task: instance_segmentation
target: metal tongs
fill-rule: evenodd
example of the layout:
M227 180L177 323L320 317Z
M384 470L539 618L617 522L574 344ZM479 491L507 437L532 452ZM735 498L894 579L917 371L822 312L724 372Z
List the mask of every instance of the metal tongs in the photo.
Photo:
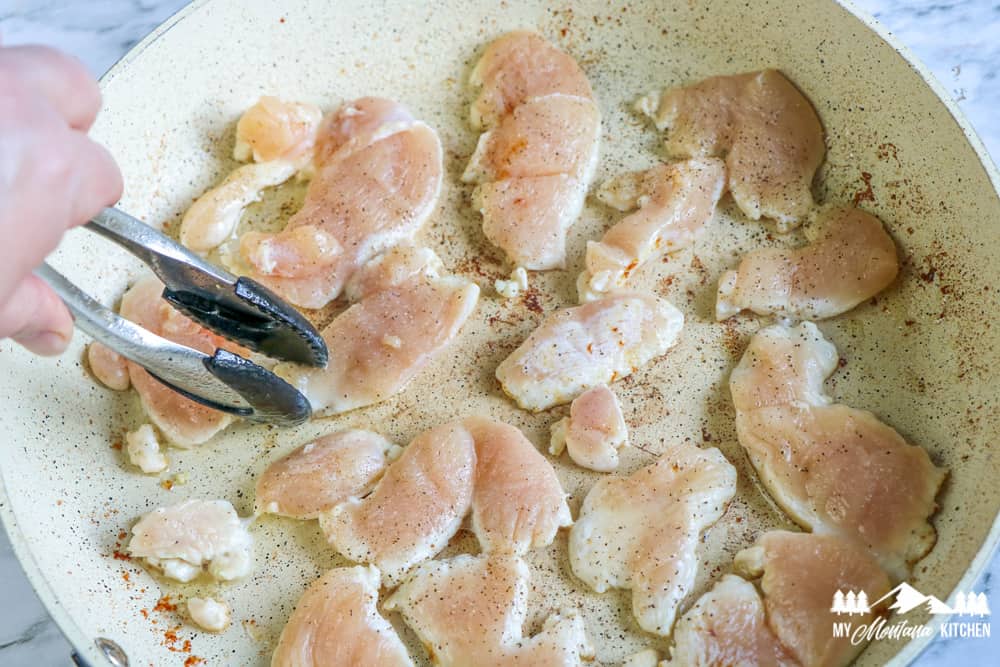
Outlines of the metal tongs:
M206 261L163 234L119 210L108 207L84 227L117 243L148 265L165 285L162 297L198 324L247 348L272 357L314 366L326 366L329 351L319 333L302 315L264 286L246 277L237 277ZM143 367L158 380L183 395L206 406L254 421L296 426L311 416L310 403L299 391L272 372L243 357L219 348L211 356L158 336L107 309L46 263L36 270L66 304L75 317L76 326L101 343Z

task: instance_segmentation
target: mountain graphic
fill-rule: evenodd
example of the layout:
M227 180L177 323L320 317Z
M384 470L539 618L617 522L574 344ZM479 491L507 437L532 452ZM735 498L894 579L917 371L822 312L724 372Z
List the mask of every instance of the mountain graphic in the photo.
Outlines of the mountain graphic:
M923 605L930 614L951 614L955 611L948 605L933 595L925 595L908 584L903 582L877 600L870 606L875 607L894 596L894 602L889 606L889 610L896 610L901 614L905 614Z

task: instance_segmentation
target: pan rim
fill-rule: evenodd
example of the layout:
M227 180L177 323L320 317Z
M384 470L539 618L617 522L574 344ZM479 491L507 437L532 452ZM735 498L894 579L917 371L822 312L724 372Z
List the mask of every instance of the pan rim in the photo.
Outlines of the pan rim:
M96 638L87 636L63 607L58 595L43 574L20 528L9 499L2 465L0 465L0 520L10 541L14 553L29 582L45 608L78 657L96 666L106 664L106 658L94 642ZM892 48L921 78L947 110L976 155L992 186L994 196L1000 199L1000 171L964 113L931 71L919 58L875 17L851 0L832 0ZM110 67L98 80L102 87L112 81L150 46L182 21L214 0L193 0L172 15L142 39ZM953 590L966 590L980 578L1000 546L1000 513L998 513L987 536ZM886 665L890 667L902 667L913 662L936 637L943 618L935 617L928 625L933 631L930 636L920 636L905 644Z

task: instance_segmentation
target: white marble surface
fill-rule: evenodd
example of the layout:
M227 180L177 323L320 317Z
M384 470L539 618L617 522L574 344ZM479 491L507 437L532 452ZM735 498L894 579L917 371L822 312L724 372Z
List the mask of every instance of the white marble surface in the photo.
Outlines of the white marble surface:
M931 69L967 115L993 156L1000 157L1000 80L1000 0L854 0L864 10L875 15L923 60ZM0 39L7 44L38 42L54 45L80 57L96 76L104 72L135 43L184 4L186 0L5 0L0 3ZM0 664L4 667L28 667L70 665L71 650L35 596L18 565L4 534L0 531ZM1000 664L1000 634L988 640L970 639L936 640L916 663L919 667ZM988 571L974 589L987 591L992 609L1000 609L1000 598L993 594L992 581L1000 575L1000 558L995 558Z

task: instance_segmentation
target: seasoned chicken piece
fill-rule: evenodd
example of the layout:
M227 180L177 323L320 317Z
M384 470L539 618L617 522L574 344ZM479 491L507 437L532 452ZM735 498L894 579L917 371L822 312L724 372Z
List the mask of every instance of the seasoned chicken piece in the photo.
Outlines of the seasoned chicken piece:
M411 118L406 110L388 101L364 99L342 107L330 122L324 122L317 144L316 171L301 209L290 219L284 230L276 234L249 232L241 238L240 253L252 276L294 303L307 308L320 308L341 294L347 280L359 268L381 252L414 237L433 210L440 191L443 170L441 145L436 132L426 125ZM360 141L343 133L357 131Z
M443 264L433 250L425 247L404 243L393 248L373 259L355 273L345 288L345 294L350 301L354 302L381 291L402 286L419 278L431 280L437 279L444 273Z
M131 384L139 394L143 408L153 423L172 444L182 447L201 445L233 422L232 416L196 403L167 387L134 362L127 362ZM241 355L247 354L246 350L198 325L160 298L164 287L157 278L150 276L142 279L126 292L121 301L120 315L152 332L177 343L211 354L219 347Z
M802 319L823 319L843 313L875 295L892 283L900 267L895 244L878 218L858 208L844 206L824 209L805 231L811 243L798 249L759 249L751 252L742 259L737 270L724 272L719 282L716 309L716 318L722 320L746 308L760 314L774 314Z
M582 210L587 188L585 183L566 174L556 174L546 176L513 178L479 185L472 194L473 207L483 215L483 234L492 243L502 249L512 263L530 270L546 270L564 267L566 258L565 240L568 229L578 218Z
M493 41L485 50L470 76L470 86L479 93L471 108L471 124L476 129L489 128L526 101L555 94L562 94L589 99L594 95L588 80L574 59L561 51L537 34L529 31L513 31Z
M332 569L308 587L297 603L294 611L283 629L271 660L271 667L413 667L413 663L394 628L378 611L377 605L380 583L380 572L373 566L356 566Z
M130 462L137 467L144 473L149 474L159 473L167 469L168 463L166 456L162 453L159 442L151 425L143 424L135 431L127 433L125 438L127 443L126 450Z
M811 322L793 328L777 325L762 329L753 339L730 379L738 437L766 488L792 519L808 530L855 538L868 547L895 579L906 579L908 564L917 561L932 548L937 536L928 518L936 511L935 498L947 472L935 466L922 448L908 444L898 433L868 412L837 404L824 392L823 382L838 366L837 350Z
M320 516L320 525L329 543L345 556L357 562L372 563L379 567L387 584L394 586L411 567L441 551L457 531L471 506L476 469L476 449L472 436L460 422L453 422L432 429L415 438L396 462L389 466L373 491L363 498L352 497Z
M192 621L201 629L211 632L222 632L230 626L232 614L230 607L224 601L220 602L210 598L190 597L187 601L187 609Z
M312 160L313 146L322 115L319 109L311 104L282 101L275 97L263 96L256 104L245 112L238 122L234 159L245 162L253 160L256 164L248 164L234 170L222 183L198 198L186 212L181 224L180 239L182 244L198 252L207 252L218 246L232 236L246 207L261 199L263 190L284 183Z
M186 500L169 507L156 509L142 516L132 529L132 536L127 547L129 554L162 571L164 576L183 582L191 581L205 569L214 578L225 581L246 577L252 568L253 556L253 540L247 529L252 519L244 520L239 517L230 503L224 500Z
M399 448L377 433L355 429L335 432L308 443L272 463L259 478L256 485L255 510L300 519L314 519L350 497L362 497L373 488L388 464L390 458L398 454Z
M422 564L385 602L386 609L399 611L427 649L433 664L442 667L468 667L475 665L506 667L578 667L582 660L593 657L593 650L587 638L582 620L575 611L551 615L539 633L530 639L523 636L523 627L526 619L530 576L527 565L518 556L491 554L477 556L463 555L444 561L432 561Z
M768 624L763 603L754 585L735 575L725 575L678 620L673 634L674 642L670 660L660 663L661 667L798 667L799 663L779 641Z
M87 348L87 361L91 371L99 382L111 389L118 391L124 391L130 387L130 380L127 360L116 352L93 340Z
M716 448L702 449L682 442L665 452L657 462L626 477L607 477L598 481L587 495L569 537L569 559L574 574L597 592L618 588L632 589L632 609L640 627L649 632L664 636L670 634L678 606L694 585L698 564L697 547L701 533L719 520L736 491L736 470Z
M569 417L561 419L551 426L552 437L549 452L557 457L567 448L570 457L577 465L601 472L610 472L618 467L618 450L628 445L628 433L618 398L610 388L602 384L581 394L571 404Z
M650 294L621 292L578 306L560 310L547 316L536 330L497 367L496 376L506 393L525 409L536 411L570 401L588 389L627 376L674 345L683 326L683 315L671 304Z
M476 468L475 487L472 504L472 525L483 552L503 552L521 555L531 549L551 544L559 528L571 525L572 519L563 490L552 466L516 427L482 417L474 417L463 421L476 443Z
M645 171L620 175L602 185L597 196L604 203L624 211L639 209L624 218L607 231L600 242L587 242L586 269L577 281L581 301L591 300L611 290L622 288L633 271L652 259L690 245L712 216L725 185L725 166L720 159L702 158L671 164L662 164Z
M565 242L567 230L579 216L596 167L600 137L600 111L593 100L590 86L574 61L536 35L520 31L500 37L486 51L473 72L470 82L474 88L483 87L480 96L473 105L473 125L480 129L483 124L493 127L482 135L462 179L479 184L473 193L473 205L484 217L484 235L505 252L514 264L534 271L561 268L565 265Z
M462 178L464 182L479 183L515 178L565 174L584 180L589 180L588 175L594 170L600 129L600 114L592 99L562 95L551 95L526 101L501 119L497 127L482 134Z
M234 157L238 161L263 163L282 160L300 164L311 159L317 131L322 119L322 112L313 104L284 101L272 96L262 96L256 104L243 113L237 124Z
M835 667L849 665L864 647L863 643L854 645L850 638L834 638L831 628L838 618L831 610L831 602L836 591L864 591L873 603L889 591L890 581L879 565L865 549L849 540L836 536L773 531L760 536L756 545L737 554L734 565L737 572L749 577L762 577L760 582L768 623L780 642L798 663L810 667ZM851 620L858 625L867 624L874 620L874 613L854 615Z
M280 364L275 371L302 391L310 401L315 415L338 414L385 400L403 389L405 385L454 339L475 308L479 293L478 286L467 280L453 276L430 279L418 273L402 284L371 293L339 315L321 332L330 352L327 368L319 369L290 364ZM367 288L367 282L357 287L362 294Z
M740 210L754 221L763 217L773 219L781 232L794 228L813 205L811 186L814 175L825 155L823 128L811 103L786 77L775 69L738 75L713 77L693 85L651 94L639 100L637 108L652 118L659 131L667 130L666 149L669 155L679 158L725 157L729 189Z

